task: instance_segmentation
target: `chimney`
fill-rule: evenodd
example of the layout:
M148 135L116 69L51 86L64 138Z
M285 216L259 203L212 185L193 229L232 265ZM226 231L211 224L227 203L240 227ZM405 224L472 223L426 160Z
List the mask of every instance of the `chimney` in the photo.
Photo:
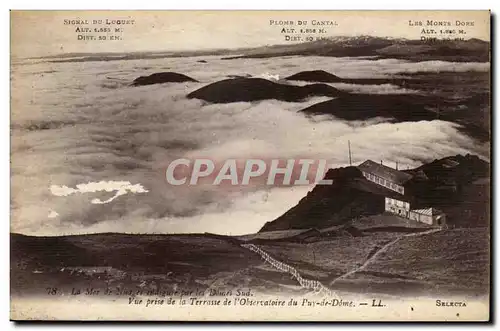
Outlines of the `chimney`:
M383 161L381 159L380 164L383 165Z
M398 161L396 161L396 170L398 170Z

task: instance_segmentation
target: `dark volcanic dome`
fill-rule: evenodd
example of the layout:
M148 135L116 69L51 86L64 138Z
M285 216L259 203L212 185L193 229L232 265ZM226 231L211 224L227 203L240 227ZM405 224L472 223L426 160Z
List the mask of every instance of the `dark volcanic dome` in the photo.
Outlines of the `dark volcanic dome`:
M284 79L289 80L304 81L325 82L341 82L344 80L343 79L337 76L322 70L316 70L312 71L303 71L295 74Z
M410 121L433 120L438 118L436 113L428 109L424 99L413 95L377 95L351 94L338 97L338 98L315 104L300 111L310 114L329 114L341 119L348 120L365 120L377 117L381 117L394 118L397 122L404 121Z
M280 84L261 78L236 78L234 79L228 79L213 83L199 89L187 95L188 98L196 98L215 103L248 102L262 100L274 99L291 102L296 102L312 96L321 96L336 97L345 93L325 84L314 84L301 87L297 86Z
M134 80L132 84L134 86L139 86L157 84L172 82L196 82L198 81L183 74L172 72L163 72L161 73L155 73L151 75L147 76L141 76Z

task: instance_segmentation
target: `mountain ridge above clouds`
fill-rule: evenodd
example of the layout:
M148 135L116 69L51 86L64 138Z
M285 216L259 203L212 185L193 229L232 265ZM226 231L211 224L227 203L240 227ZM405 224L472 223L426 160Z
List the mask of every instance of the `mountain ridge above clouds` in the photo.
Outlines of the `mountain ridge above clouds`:
M462 62L490 62L490 42L474 38L466 40L442 40L426 41L396 38L365 36L338 36L309 42L268 45L255 47L228 49L189 50L181 51L155 51L84 53L85 52L59 54L29 58L33 60L45 60L53 63L130 60L206 56L222 56L222 60L228 60L242 58L268 58L284 56L301 56L368 57L406 59L412 61L438 60Z
M283 56L321 56L344 57L362 57L393 58L414 61L420 61L441 60L457 62L488 62L490 57L490 43L479 39L459 40L436 40L428 41L366 36L356 37L336 37L298 44L266 46L247 51L242 55L223 58L227 60L241 58L267 58Z

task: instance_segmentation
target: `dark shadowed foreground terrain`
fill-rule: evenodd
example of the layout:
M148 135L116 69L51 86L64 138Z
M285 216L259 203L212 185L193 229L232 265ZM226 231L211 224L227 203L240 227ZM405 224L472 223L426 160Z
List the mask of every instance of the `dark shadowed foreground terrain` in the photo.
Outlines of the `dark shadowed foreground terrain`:
M302 288L290 274L277 270L263 260L256 254L239 246L234 238L216 238L211 235L141 235L103 234L60 237L33 237L11 234L11 295L16 296L45 296L49 288L57 288L60 293L70 293L73 288L91 288L103 291L109 288L119 292L140 289L147 291L205 291L216 290L220 291L250 288L257 293L305 294L308 290ZM380 254L362 270L346 275L368 261L379 250L399 237L406 235L413 230L394 227L368 229L353 235L346 231L331 231L327 233L309 233L305 239L295 238L276 240L254 240L247 238L240 243L253 242L277 260L296 268L305 279L318 280L329 289L365 293L382 293L405 296L432 293L443 295L472 294L482 295L487 293L489 285L489 251L488 228L463 228L443 231L417 237L404 237Z

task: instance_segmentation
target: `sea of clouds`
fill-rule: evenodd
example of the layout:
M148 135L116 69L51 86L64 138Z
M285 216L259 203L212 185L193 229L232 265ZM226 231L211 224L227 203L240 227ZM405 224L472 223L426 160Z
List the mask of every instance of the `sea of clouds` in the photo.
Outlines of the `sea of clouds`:
M480 144L461 133L456 124L436 120L408 123L391 124L380 118L361 122L345 122L326 116L307 117L298 111L329 98L317 97L296 104L278 101L245 102L220 105L185 99L185 95L209 83L224 79L229 75L246 75L279 79L303 70L324 70L345 78L377 78L423 71L488 71L488 65L481 63L453 63L438 61L416 63L387 59L383 60L311 57L223 60L215 57L62 63L30 62L14 65L12 73L11 160L11 184L12 204L11 231L37 235L52 235L97 232L164 233L209 232L228 234L242 234L257 231L266 222L274 219L299 202L313 186L273 187L258 184L230 189L208 185L173 187L165 181L165 171L170 161L179 158L207 158L219 162L232 158L288 159L293 158L326 159L333 166L348 166L347 141L351 143L353 163L357 164L367 159L381 160L390 165L398 162L401 168L418 166L424 162L449 155L471 153L487 157L489 152L487 144ZM131 87L130 82L139 76L162 71L175 71L197 79L201 83L183 83ZM396 86L387 84L375 85L331 84L339 89L359 93L409 93ZM209 63L198 63L201 58Z

